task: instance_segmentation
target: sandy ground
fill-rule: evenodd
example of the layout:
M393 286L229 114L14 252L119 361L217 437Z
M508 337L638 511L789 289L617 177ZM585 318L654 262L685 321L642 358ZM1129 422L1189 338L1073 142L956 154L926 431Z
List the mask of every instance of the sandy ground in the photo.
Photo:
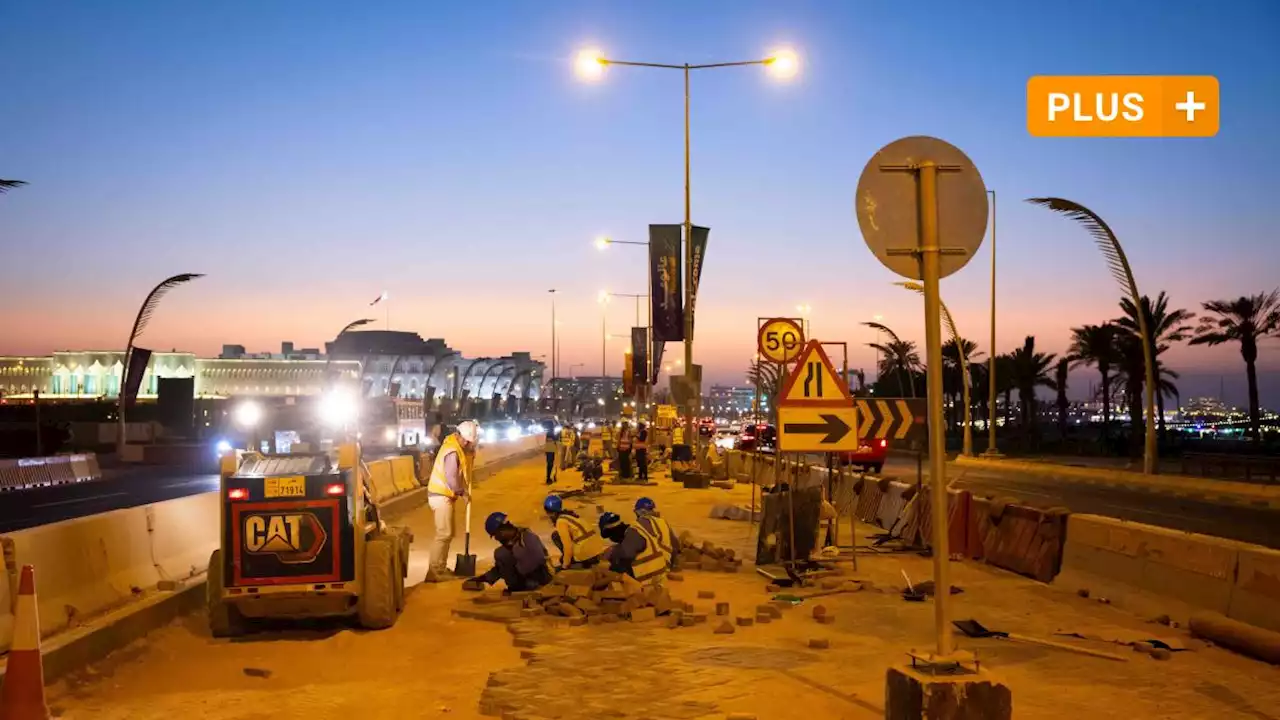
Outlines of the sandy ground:
M907 603L898 595L904 570L916 583L931 577L931 561L913 553L859 553L856 573L848 561L840 564L847 577L868 581L869 590L807 601L768 625L737 628L732 635L713 634L715 602L730 602L732 616L750 613L770 596L758 574L688 571L670 592L713 614L707 624L671 630L659 622L559 627L544 619L526 619L512 625L457 618L452 609L473 606L457 583L414 586L399 624L385 632L366 632L331 624L286 625L234 641L213 640L201 615L170 626L51 689L50 703L60 717L143 720L179 716L193 720L267 718L474 718L503 701L511 718L724 718L730 713L749 713L762 720L883 718L885 668L914 648L927 651L934 645L933 602ZM976 618L990 628L1047 638L1060 631L1132 638L1157 637L1194 648L1160 662L1111 642L1054 638L1127 657L1120 662L994 639L956 641L1012 689L1016 718L1182 718L1280 720L1280 669L1197 644L1181 633L1126 614L1116 608L977 563L954 563L953 582L965 590L954 598L954 618ZM602 498L568 503L593 520L599 505L628 516L635 497L651 495L674 527L750 555L755 545L747 522L708 519L713 503L749 503L750 488L686 490L662 477L654 487L608 487ZM537 459L498 474L479 487L472 522L478 530L486 513L501 508L516 522L549 534L550 526L540 512L542 459ZM409 581L416 582L425 573L431 514L421 508L400 521L416 531ZM832 625L820 625L811 618L811 606L819 602L837 617ZM484 567L494 544L481 533L472 543ZM809 649L812 638L828 638L831 649ZM559 486L576 486L576 475L568 472ZM715 592L715 599L697 599L699 589Z

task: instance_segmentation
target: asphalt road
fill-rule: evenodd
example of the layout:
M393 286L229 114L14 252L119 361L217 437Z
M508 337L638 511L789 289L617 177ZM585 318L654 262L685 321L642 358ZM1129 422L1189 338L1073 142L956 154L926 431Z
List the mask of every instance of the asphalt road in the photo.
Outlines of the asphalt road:
M1245 506L1184 498L1163 494L1064 482L1060 480L1035 475L962 468L953 465L948 467L948 477L958 485L982 494L1016 498L1026 504L1038 507L1062 506L1078 513L1094 514L1247 542L1280 550L1280 510ZM916 464L914 458L891 455L883 473L905 482L916 479ZM927 461L923 470L924 479L930 477Z
M9 532L69 519L217 490L219 476L215 473L196 473L189 470L160 467L143 467L117 471L108 470L105 478L99 481L55 486L0 493L0 532Z

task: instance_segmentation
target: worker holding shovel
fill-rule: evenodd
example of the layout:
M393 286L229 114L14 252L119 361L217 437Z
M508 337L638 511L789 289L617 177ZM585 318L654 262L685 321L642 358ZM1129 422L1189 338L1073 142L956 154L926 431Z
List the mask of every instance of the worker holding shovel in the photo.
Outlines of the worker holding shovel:
M459 498L466 497L469 509L474 455L478 440L478 424L469 420L459 423L456 431L445 439L436 455L427 487L428 503L434 515L435 535L429 552L430 565L423 582L437 583L448 577L447 558L451 542L455 534L455 505ZM465 577L475 572L473 566L468 573L464 567L456 570Z

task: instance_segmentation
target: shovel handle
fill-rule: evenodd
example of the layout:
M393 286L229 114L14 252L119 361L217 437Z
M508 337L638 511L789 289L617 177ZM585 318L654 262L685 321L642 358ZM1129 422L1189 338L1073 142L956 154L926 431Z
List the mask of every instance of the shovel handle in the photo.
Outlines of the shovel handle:
M1063 650L1094 657L1124 662L1129 661L1128 657L1059 642L1014 634L1005 634L1004 636L1007 640L1018 642Z

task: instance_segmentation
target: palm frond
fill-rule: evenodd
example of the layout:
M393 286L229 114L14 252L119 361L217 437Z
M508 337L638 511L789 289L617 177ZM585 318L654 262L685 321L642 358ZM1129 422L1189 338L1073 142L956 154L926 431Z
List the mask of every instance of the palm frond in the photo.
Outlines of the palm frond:
M1140 298L1130 265L1118 239L1103 219L1086 207L1067 199L1048 197L1027 199L1029 203L1043 207L1072 219L1082 226L1092 237L1107 262L1109 270L1120 285L1124 293L1128 294L1135 306L1140 306Z
M0 179L0 194L6 193L8 191L28 184L24 181L18 180L8 180Z
M885 333L890 337L892 342L901 342L900 338L887 326L877 322L863 322L862 325Z
M346 325L338 334L342 335L354 329L368 324L374 322L374 319L364 318L352 322Z
M135 320L130 338L130 346L144 331L161 299L171 290L176 287L204 276L201 274L185 273L170 277L158 284L148 295L144 301Z
M944 301L939 298L939 304L942 317L952 340L956 345L961 366L962 379L967 390L969 386L968 365L969 359L964 351L964 341L957 328L954 319ZM894 284L912 291L923 296L925 288L922 284L911 281L902 281Z

